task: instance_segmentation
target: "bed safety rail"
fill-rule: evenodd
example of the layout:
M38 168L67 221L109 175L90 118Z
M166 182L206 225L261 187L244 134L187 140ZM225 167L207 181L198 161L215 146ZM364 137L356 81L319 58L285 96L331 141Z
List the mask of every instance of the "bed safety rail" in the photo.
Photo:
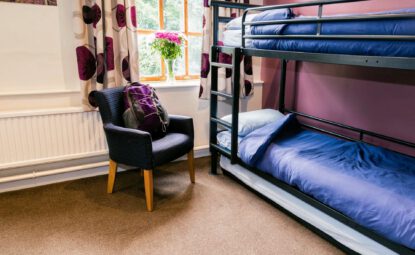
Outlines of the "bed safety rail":
M392 137L380 134L370 131L358 128L328 120L303 113L291 110L284 109L288 113L293 113L300 117L312 120L344 129L349 130L358 134L358 138L354 138L343 135L336 132L330 131L330 134L346 140L365 142L364 141L365 136L373 137L376 138L404 146L415 149L415 143L413 143ZM316 127L312 125L302 123L302 125L310 129L316 130L322 132L328 133L329 131Z

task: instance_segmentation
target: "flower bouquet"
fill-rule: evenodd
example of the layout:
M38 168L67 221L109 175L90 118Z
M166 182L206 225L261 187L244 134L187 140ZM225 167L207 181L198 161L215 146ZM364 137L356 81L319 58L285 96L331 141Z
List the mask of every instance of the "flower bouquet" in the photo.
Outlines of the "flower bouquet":
M174 69L175 60L182 56L182 50L184 43L186 39L184 35L178 32L159 31L154 34L154 39L151 44L151 49L156 52L157 52L161 55L165 62L166 66L167 77L167 81L174 81L175 78Z

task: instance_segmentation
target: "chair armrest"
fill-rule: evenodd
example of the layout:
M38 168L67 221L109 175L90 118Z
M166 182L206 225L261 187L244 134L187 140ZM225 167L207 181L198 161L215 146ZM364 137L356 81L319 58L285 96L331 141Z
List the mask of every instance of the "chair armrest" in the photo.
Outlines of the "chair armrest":
M109 123L104 125L104 129L108 143L109 151L110 158L118 163L125 164L131 166L147 169L151 169L153 167L152 142L151 135L147 132L142 131L134 129L126 128L114 125L114 124Z
M168 132L180 133L185 134L191 137L192 140L194 140L194 133L193 120L191 117L176 115L169 115L170 123L169 122Z

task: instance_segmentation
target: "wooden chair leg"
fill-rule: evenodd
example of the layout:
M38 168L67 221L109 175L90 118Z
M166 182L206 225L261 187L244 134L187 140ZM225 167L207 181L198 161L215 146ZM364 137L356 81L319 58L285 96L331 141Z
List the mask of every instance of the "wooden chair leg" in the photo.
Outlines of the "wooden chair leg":
M149 212L153 211L153 175L152 170L146 170L146 169L142 172L144 172L144 183L146 199L146 203L147 209Z
M108 178L107 193L112 193L113 191L114 184L115 182L115 178L117 170L117 165L118 165L115 161L111 160L109 162L109 173Z
M191 183L195 183L195 177L194 160L194 150L192 149L187 155L188 166L189 174L191 182Z

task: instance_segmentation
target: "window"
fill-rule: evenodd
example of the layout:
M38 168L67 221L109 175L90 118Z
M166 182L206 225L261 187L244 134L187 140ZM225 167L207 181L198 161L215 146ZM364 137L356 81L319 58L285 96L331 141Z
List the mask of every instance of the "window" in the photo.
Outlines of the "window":
M138 22L139 26L138 33L140 56L140 70L141 80L148 81L152 81L165 80L165 66L160 56L158 56L151 52L149 44L153 33L158 30L179 31L186 35L187 39L182 58L178 59L176 65L176 79L195 79L199 77L201 57L202 37L202 28L203 6L201 0L136 0Z

